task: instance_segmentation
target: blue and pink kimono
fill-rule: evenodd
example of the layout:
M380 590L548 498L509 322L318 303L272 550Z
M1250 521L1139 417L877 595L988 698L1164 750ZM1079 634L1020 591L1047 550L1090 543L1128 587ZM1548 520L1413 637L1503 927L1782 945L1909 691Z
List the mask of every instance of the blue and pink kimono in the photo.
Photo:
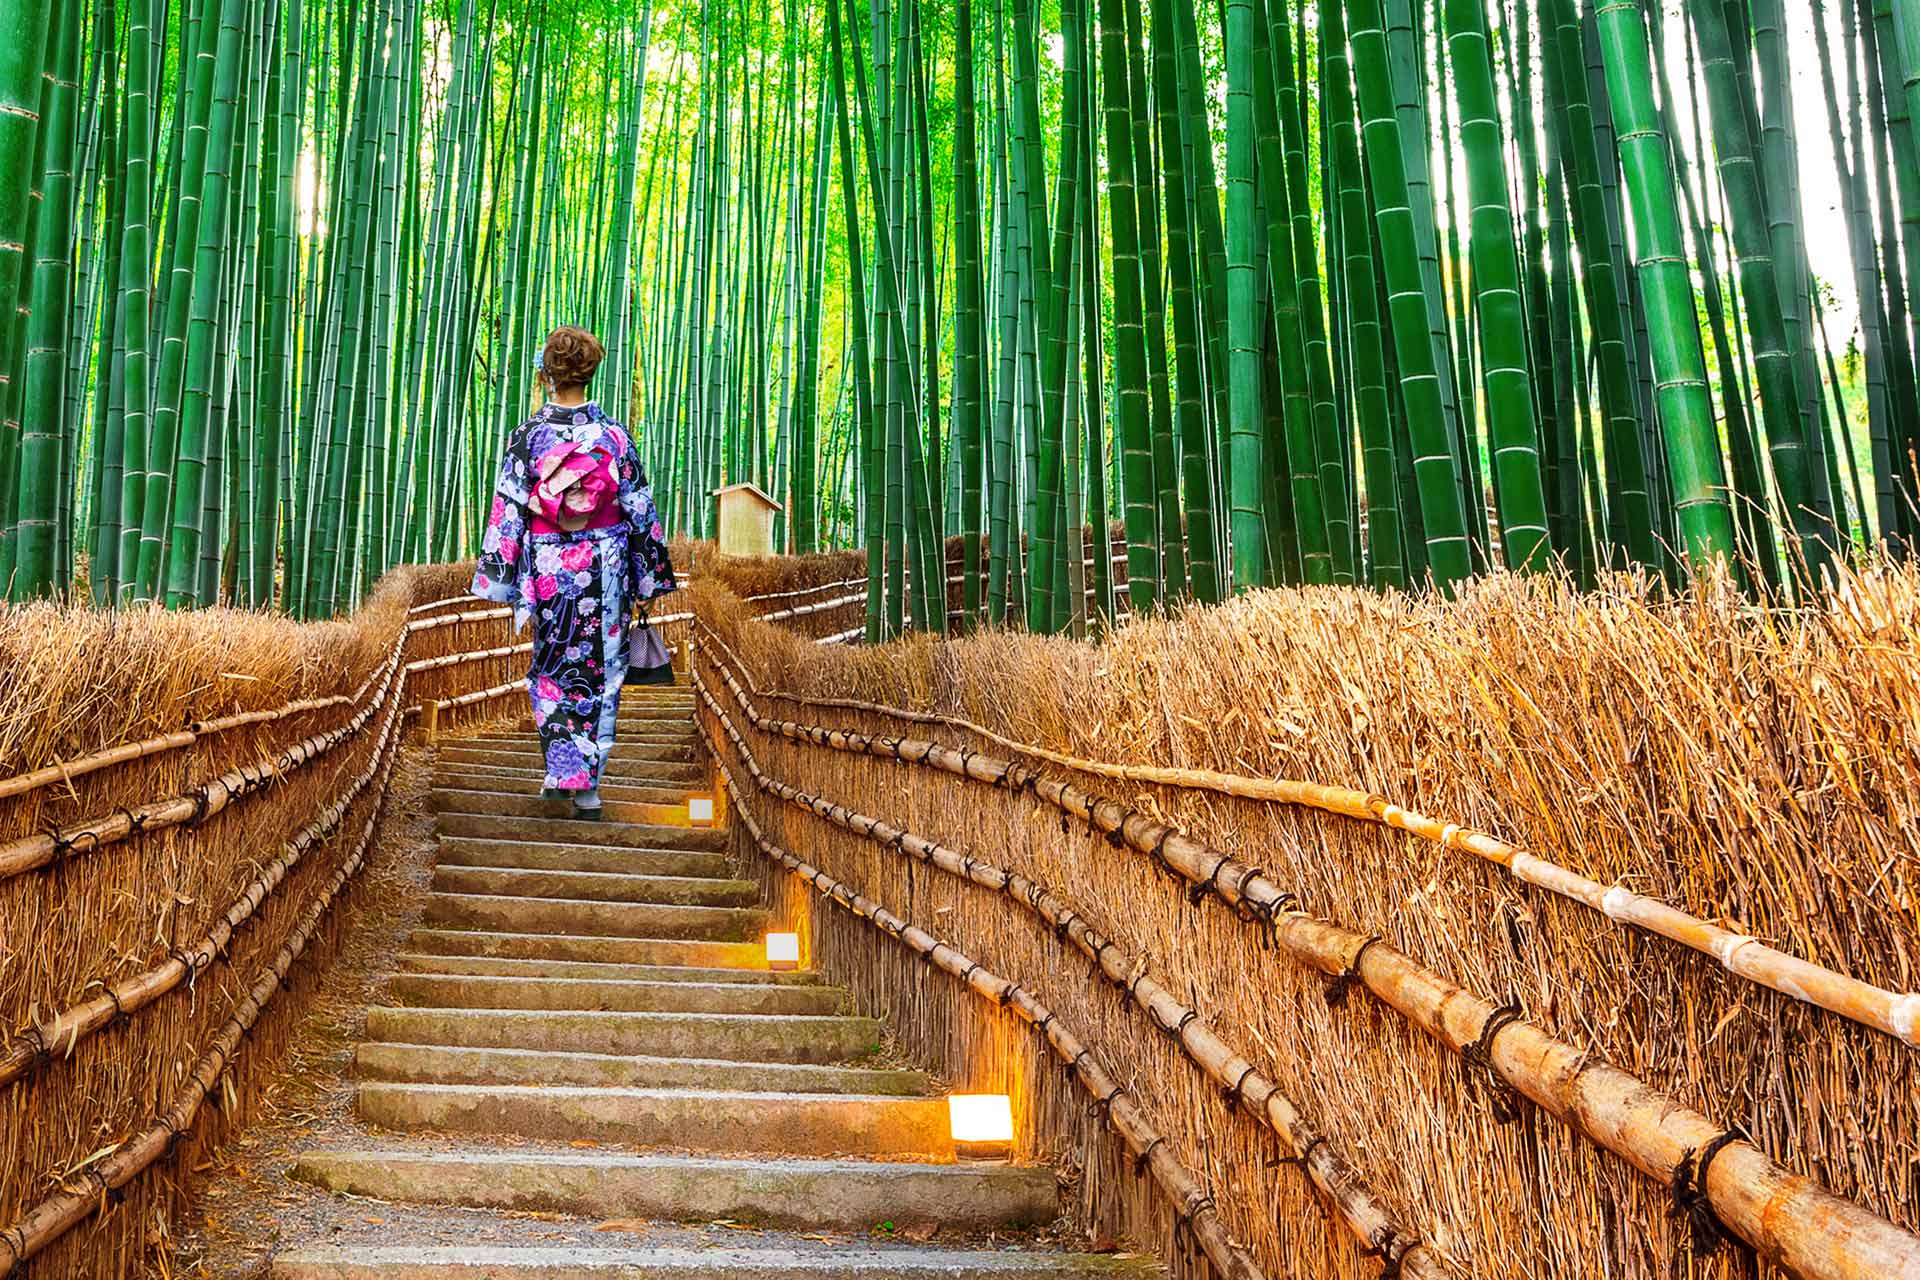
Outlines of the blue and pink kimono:
M628 434L595 403L568 408L549 403L508 437L472 590L480 598L514 607L516 631L533 619L536 633L527 684L545 761L546 789L579 792L595 789L614 741L619 695L628 667L630 615L636 605L677 589L665 537L641 464Z

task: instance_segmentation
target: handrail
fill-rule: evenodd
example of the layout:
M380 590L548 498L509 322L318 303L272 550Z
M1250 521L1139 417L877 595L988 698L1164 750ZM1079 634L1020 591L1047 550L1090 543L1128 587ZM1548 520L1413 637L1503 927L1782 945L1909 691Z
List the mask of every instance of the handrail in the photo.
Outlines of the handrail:
M101 769L187 747L208 736L246 725L270 722L300 714L360 702L373 681L398 654L408 635L404 631L380 666L376 666L352 693L300 700L272 709L237 713L207 721L196 721L183 729L131 743L126 743L0 780L0 799L12 798L60 781L69 781Z
M383 805L373 804L352 854L332 876L321 894L302 913L298 926L224 1022L175 1095L172 1104L148 1128L123 1140L104 1159L61 1178L60 1185L0 1233L7 1275L96 1212L117 1201L120 1189L172 1152L194 1125L202 1104L212 1094L238 1046L303 953L336 898L362 866ZM383 800L392 758L381 791Z
M1920 1280L1920 1238L1781 1165L1737 1131L1724 1128L1663 1091L1553 1036L1422 966L1380 937L1306 915L1295 896L1262 872L1119 802L1098 798L1024 765L917 739L885 738L762 717L725 665L716 664L756 730L794 741L939 770L978 784L1028 792L1185 880L1199 896L1211 895L1269 928L1279 954L1368 991L1450 1052L1484 1066L1497 1087L1529 1097L1550 1114L1650 1176L1697 1193L1720 1225L1806 1280ZM725 641L708 627L705 632L725 650ZM1696 1166L1695 1156L1708 1150L1713 1156Z
M914 724L952 727L973 733L1010 751L1079 772L1112 780L1208 791L1240 798L1299 806L1397 829L1499 865L1515 878L1592 909L1621 924L1633 925L1717 960L1729 973L1920 1047L1920 993L1895 992L1779 950L1750 935L1725 929L1668 903L1617 885L1609 886L1480 831L1396 805L1378 794L1298 780L1270 779L1170 767L1114 764L1087 759L1011 739L971 720L850 699L828 699L754 689L755 694L808 706L874 714Z
M1060 937L1073 943L1218 1087L1230 1104L1239 1104L1283 1141L1312 1181L1331 1199L1350 1230L1371 1248L1378 1249L1406 1280L1437 1280L1444 1272L1418 1239L1395 1222L1351 1164L1333 1148L1326 1135L1301 1116L1295 1104L1246 1057L1226 1043L1199 1014L1146 975L1146 963L1116 941L1093 930L1077 912L1045 886L979 858L942 845L878 819L808 793L767 775L696 667L693 681L701 700L722 726L756 789L886 848L891 848L1024 905Z
M243 890L198 944L172 949L165 963L109 984L96 982L102 993L26 1028L0 1052L0 1087L26 1075L35 1065L57 1054L69 1057L78 1043L117 1019L138 1011L227 956L232 935L251 920L310 849L333 833L356 800L378 774L394 748L402 718L397 697L387 710L385 725L366 768L327 810L287 841L283 853Z
M397 645L387 662L380 694L340 727L310 737L192 787L189 791L18 839L0 846L0 880L111 845L144 831L198 823L330 753L343 742L358 734L377 707L384 703L399 672Z
M793 871L827 898L953 976L983 998L1013 1010L1045 1036L1048 1046L1093 1099L1095 1107L1111 1124L1142 1169L1150 1169L1175 1208L1177 1222L1190 1231L1219 1275L1228 1280L1266 1280L1261 1272L1227 1232L1214 1199L1174 1155L1125 1086L1113 1078L1084 1043L1026 988L984 968L944 940L892 913L772 842L748 809L735 808L758 851ZM730 768L716 754L715 760L734 795Z

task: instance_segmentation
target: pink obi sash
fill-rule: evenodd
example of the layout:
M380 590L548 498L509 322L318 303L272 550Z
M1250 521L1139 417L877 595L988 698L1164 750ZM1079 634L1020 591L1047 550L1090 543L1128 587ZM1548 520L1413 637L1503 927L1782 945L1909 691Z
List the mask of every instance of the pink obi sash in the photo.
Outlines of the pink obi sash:
M591 442L559 442L534 462L535 480L530 497L530 528L535 534L576 532L613 526L619 522L617 461L609 441L604 436Z
M617 504L610 504L607 508L597 513L584 525L570 529L555 524L538 515L531 516L528 523L530 533L540 536L594 531L615 526L621 523L623 514Z

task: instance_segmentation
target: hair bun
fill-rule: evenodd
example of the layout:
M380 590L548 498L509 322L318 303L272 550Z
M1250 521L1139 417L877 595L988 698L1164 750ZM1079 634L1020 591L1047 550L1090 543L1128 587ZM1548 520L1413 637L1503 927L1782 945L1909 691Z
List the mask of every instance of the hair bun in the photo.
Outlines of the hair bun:
M585 386L590 383L605 355L604 346L589 332L576 326L563 326L553 331L546 341L542 355L542 370L553 387Z

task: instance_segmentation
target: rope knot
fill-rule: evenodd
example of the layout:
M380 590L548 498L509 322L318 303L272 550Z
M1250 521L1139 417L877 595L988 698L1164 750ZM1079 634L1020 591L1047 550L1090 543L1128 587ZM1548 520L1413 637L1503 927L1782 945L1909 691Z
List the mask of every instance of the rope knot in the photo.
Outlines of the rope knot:
M1359 979L1359 966L1367 950L1383 939L1377 934L1368 936L1354 952L1345 969L1330 980L1322 994L1329 1007L1339 1007L1344 1004L1352 988Z
M1670 1184L1672 1201L1667 1213L1670 1218L1685 1218L1689 1229L1691 1253L1697 1258L1709 1257L1728 1241L1730 1234L1716 1213L1706 1190L1707 1174L1713 1160L1731 1143L1745 1140L1745 1135L1737 1126L1722 1132L1701 1148L1686 1150L1674 1171Z

